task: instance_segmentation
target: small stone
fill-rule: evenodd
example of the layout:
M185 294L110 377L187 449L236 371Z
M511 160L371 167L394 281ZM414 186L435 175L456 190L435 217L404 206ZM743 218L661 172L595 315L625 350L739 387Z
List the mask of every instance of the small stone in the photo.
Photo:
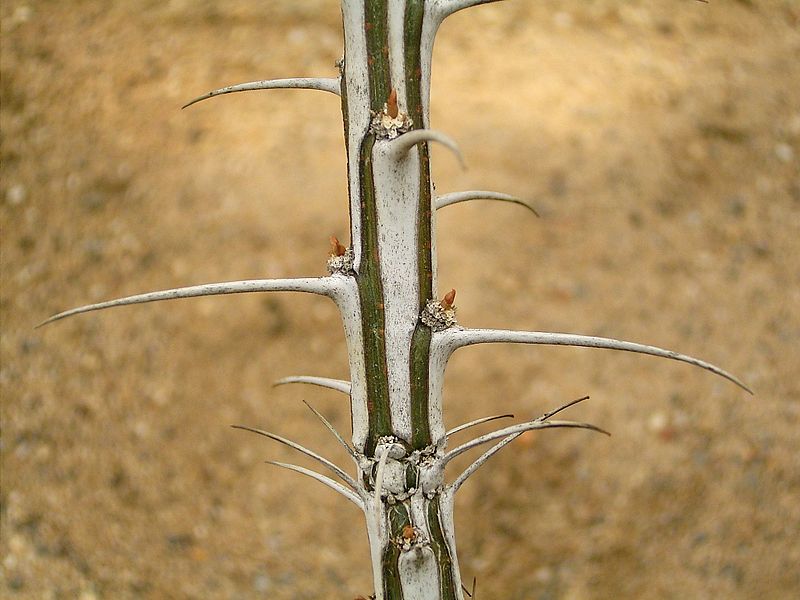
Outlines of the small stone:
M271 581L268 575L263 573L259 573L254 577L253 582L253 587L256 592L262 594L267 592L271 587Z
M29 6L25 5L22 5L15 8L10 21L12 25L17 25L22 24L28 22L31 18L33 14L33 10Z
M786 163L790 163L794 158L794 150L789 144L785 143L780 143L775 146L775 155L781 162Z
M560 29L568 29L572 27L574 20L572 16L568 12L560 11L555 14L553 18L553 22L556 27Z
M668 418L664 413L660 412L656 412L650 416L648 422L648 426L651 431L658 433L662 432L666 428L668 424Z
M9 204L16 206L22 204L27 198L27 189L23 185L19 184L14 185L10 186L6 193L6 198Z

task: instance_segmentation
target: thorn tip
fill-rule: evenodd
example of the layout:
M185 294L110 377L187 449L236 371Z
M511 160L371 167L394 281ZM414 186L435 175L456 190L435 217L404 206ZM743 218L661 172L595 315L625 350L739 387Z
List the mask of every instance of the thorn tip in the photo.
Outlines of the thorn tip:
M397 91L393 87L387 100L387 111L389 116L393 119L397 118L399 114L399 110L397 98Z

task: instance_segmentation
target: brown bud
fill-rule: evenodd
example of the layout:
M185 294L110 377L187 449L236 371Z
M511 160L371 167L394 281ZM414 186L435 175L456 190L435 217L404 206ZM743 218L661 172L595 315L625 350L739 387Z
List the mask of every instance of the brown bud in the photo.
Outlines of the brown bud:
M340 243L336 236L330 236L331 252L331 256L342 256L346 253L346 248Z
M389 116L394 119L398 116L399 110L397 100L397 93L395 89L392 89L389 96L387 100L387 111Z
M456 294L456 290L451 288L451 291L446 294L443 298L441 302L442 307L447 310L453 307L454 302Z
M403 528L402 533L402 537L407 540L413 540L416 536L413 526L406 524Z

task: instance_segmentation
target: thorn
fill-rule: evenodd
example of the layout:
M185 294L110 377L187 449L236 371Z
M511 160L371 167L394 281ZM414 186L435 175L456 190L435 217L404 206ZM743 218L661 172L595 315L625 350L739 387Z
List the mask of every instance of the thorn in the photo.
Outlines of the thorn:
M392 147L390 151L398 160L410 151L415 146L421 143L432 142L437 142L443 145L452 151L456 156L462 168L466 168L463 156L460 151L457 144L450 138L442 133L435 130L425 129L416 129L404 133L394 138L390 138Z
M406 524L402 530L402 537L407 540L411 540L415 538L416 534L412 525Z
M349 381L323 377L305 376L289 376L281 379L273 383L273 387L287 384L300 383L315 385L341 392L345 394L349 395L351 390L351 385Z
M393 87L387 100L387 111L389 116L393 119L398 117L399 111L397 99L397 91Z
M446 437L449 437L459 432L474 426L482 424L499 419L506 418L513 418L514 414L510 414L495 415L478 419L473 421L468 422L458 426L446 432Z
M486 329L451 329L438 331L433 343L446 351L448 356L457 349L465 346L482 343L522 343L612 349L666 358L683 362L702 368L727 379L751 394L752 390L734 376L710 363L685 355L653 346L601 337L559 333L532 332Z
M540 416L538 420L545 421L556 414L579 403L591 399L588 395L569 402L559 407Z
M182 106L182 110L196 103L216 96L244 91L276 89L304 89L325 91L339 95L341 94L339 78L290 78L288 79L264 80L251 82L229 86L217 89L195 98Z
M454 301L456 296L456 290L451 288L451 291L446 294L441 301L441 304L444 309L447 310L451 309L454 305Z
M346 248L340 242L336 236L330 236L331 252L331 256L337 257L342 256L346 253Z
M365 505L363 500L360 496L346 488L340 484L327 477L309 469L299 466L275 461L267 460L265 463L297 472L308 476L316 480L337 492L352 502L362 510L365 510Z
M248 280L206 284L171 289L141 294L75 308L55 315L41 323L37 327L68 317L79 314L108 308L173 299L218 295L274 291L289 291L311 293L335 298L338 293L336 280L330 277L309 278L275 279Z
M472 591L470 593L470 591L467 587L462 584L462 589L466 594L469 598L475 598L476 583L477 579L476 577L473 577L472 587Z
M538 217L540 216L533 206L526 201L520 199L510 195L490 191L476 190L472 191L457 192L446 194L436 198L435 206L437 210L450 205L467 201L476 200L485 200L506 202L516 204L526 208Z

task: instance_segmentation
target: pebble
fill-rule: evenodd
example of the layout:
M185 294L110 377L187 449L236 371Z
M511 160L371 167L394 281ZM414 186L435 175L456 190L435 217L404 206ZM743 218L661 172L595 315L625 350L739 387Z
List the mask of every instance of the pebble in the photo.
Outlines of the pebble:
M262 594L268 592L272 584L270 579L267 574L260 573L255 576L253 580L253 587L255 591Z
M553 17L553 22L556 27L560 29L568 29L572 26L574 21L572 16L568 13L563 11L558 11Z
M24 185L18 184L10 186L6 193L6 198L9 203L14 206L22 204L27 198L27 190Z
M789 144L785 143L780 143L775 146L775 155L780 161L784 163L788 163L792 161L794 157L794 150Z

